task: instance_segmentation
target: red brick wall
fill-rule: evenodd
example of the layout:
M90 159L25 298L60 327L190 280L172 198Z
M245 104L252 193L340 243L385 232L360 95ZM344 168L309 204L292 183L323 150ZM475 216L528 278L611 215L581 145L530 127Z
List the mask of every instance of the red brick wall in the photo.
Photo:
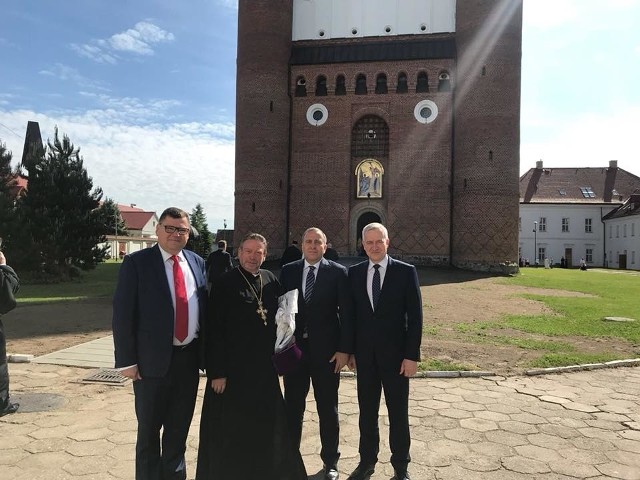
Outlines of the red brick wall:
M506 260L517 261L518 245L518 186L519 168L522 2L518 0L466 0L458 3L456 32L458 53L455 125L454 183L453 187L454 203L452 260L454 265L478 269L480 265L493 265Z
M236 115L235 217L234 224L236 247L243 236L250 231L261 233L268 239L270 252L276 253L286 246L285 230L286 212L287 168L289 149L289 121L290 103L288 93L288 64L291 46L292 0L240 0L239 5Z
M320 226L340 253L354 253L357 248L357 218L367 210L377 213L390 230L391 253L417 263L437 264L450 262L464 268L497 269L498 262L517 259L520 75L522 0L462 0L458 2L456 39L458 58L420 61L351 63L293 66L289 75L291 1L240 0L239 13L238 78L236 158L236 239L250 229L265 234L276 252L287 244L288 238L297 240L308 226ZM389 129L389 156L379 159L385 170L382 199L357 199L355 169L360 159L351 159L351 129L363 116L373 114L383 118ZM416 103L427 98L437 103L439 114L435 121L426 125L416 121L413 114ZM307 108L317 102L328 108L328 120L320 127L310 125L306 119ZM290 118L288 88L293 92L298 75L306 77L307 97L292 97ZM287 163L289 152L289 119L291 131L291 151L289 229L286 233ZM417 73L423 70L428 73L430 93L415 93ZM452 92L437 92L438 75L444 70L451 74ZM356 75L366 74L369 95L354 95ZM389 94L374 94L377 73L386 73ZM407 73L409 94L395 94L398 72ZM316 76L326 75L328 96L315 97ZM340 73L346 77L347 95L334 96L335 79ZM382 37L382 41L403 41L403 37ZM368 40L349 39L339 43L351 43Z

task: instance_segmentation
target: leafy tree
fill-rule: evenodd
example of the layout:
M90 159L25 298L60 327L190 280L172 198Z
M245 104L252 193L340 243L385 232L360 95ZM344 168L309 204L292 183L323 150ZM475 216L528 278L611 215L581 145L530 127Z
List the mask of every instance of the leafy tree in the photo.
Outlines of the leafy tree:
M205 214L200 203L198 203L190 215L190 221L191 225L198 233L198 235L191 235L186 248L194 251L204 258L206 258L211 250L212 244L212 233L209 231Z
M106 240L105 235L109 227L105 222L104 213L98 208L102 197L102 190L98 188L93 189L92 179L88 175L79 152L66 135L60 140L56 126L53 142L47 141L45 155L29 164L29 182L27 195L18 200L18 208L21 223L26 236L26 241L31 240L35 254L29 266L32 268L43 265L53 273L72 274L72 266L85 269L92 268L105 258L107 247L98 245Z
M0 236L2 236L5 244L10 243L9 238L16 226L15 211L15 200L12 190L16 183L16 172L11 168L12 153L6 149L6 145L0 140Z

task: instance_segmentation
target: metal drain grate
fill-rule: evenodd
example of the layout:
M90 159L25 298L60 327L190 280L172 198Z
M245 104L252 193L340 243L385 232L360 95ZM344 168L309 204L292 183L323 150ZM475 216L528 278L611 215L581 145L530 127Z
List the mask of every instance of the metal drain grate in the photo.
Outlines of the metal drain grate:
M120 385L126 382L128 378L120 374L118 370L110 369L101 369L82 379L83 382L93 383L92 382L100 383L104 383L116 385Z

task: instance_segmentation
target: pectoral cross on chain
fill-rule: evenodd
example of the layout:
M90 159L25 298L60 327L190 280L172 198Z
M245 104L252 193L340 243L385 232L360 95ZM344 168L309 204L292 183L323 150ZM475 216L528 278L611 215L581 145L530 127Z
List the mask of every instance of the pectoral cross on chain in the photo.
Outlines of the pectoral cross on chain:
M261 301L258 301L258 308L256 311L263 321L264 325L267 325L267 316L268 310L264 308L264 307Z

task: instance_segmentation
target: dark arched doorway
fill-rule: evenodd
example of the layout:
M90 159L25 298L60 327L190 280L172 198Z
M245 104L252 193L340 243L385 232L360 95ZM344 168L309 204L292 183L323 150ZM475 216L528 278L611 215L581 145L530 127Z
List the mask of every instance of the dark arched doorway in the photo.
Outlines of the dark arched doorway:
M356 243L358 255L364 255L364 251L362 247L362 241L361 243L362 235L362 230L367 224L375 222L381 223L381 219L379 215L374 212L369 211L364 213L358 218L357 225L357 241Z

